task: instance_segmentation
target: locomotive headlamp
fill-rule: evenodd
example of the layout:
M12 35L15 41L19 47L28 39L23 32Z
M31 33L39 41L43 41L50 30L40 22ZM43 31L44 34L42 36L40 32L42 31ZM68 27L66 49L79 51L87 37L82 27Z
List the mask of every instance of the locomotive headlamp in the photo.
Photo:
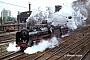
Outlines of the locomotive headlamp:
M23 31L22 33L23 35L27 35L27 31Z
M23 35L27 35L28 33L29 32L25 29L23 30L21 30L21 34Z

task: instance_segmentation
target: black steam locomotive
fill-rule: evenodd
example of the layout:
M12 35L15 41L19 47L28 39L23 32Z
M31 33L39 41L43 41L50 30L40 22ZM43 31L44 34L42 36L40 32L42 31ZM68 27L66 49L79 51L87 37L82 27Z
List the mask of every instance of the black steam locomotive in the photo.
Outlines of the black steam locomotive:
M67 27L55 26L45 23L41 23L43 24L37 24L33 26L30 26L25 29L23 29L19 32L16 33L16 42L17 46L18 46L22 49L20 50L24 50L28 47L30 47L34 45L34 44L38 44L42 39L49 40L54 36L59 37L60 37L68 32L68 28Z

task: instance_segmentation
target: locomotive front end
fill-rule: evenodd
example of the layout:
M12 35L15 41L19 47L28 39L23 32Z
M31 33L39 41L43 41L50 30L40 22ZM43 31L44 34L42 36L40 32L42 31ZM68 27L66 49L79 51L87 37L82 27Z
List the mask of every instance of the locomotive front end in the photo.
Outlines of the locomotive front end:
M29 36L29 33L27 29L25 29L21 30L21 31L16 33L16 42L17 46L18 46L22 49L20 50L25 49L28 47Z

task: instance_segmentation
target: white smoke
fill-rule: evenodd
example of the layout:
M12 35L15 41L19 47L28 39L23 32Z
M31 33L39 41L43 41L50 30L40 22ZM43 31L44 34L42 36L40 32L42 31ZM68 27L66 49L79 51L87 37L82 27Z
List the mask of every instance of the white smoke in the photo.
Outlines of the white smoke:
M10 52L15 51L13 52L17 52L20 51L20 47L16 47L16 42L12 43L9 43L9 45L6 50Z
M32 20L34 20L38 22L37 24L41 23L43 19L44 20L48 20L48 22L52 22L52 25L56 26L57 25L61 25L62 26L66 25L68 28L73 30L77 28L78 27L83 26L81 25L85 25L85 20L87 19L88 15L88 13L83 3L81 2L79 2L75 0L68 0L70 1L66 0L68 1L64 0L63 0L61 4L60 4L62 7L60 11L59 12L55 12L55 4L51 5L53 6L48 5L45 7L46 6L42 7L39 7L39 9L32 11L32 13L29 18L28 18L26 23L28 23ZM67 17L71 16L73 18L70 19Z
M39 45L33 45L32 47L28 47L24 52L27 54L31 54L39 52L42 52L48 48L55 48L53 47L58 46L58 41L56 37L53 37L49 40L42 40L37 44ZM12 43L9 43L9 45L6 50L10 52L16 52L20 51L20 47L16 47L16 42Z
M33 45L32 47L28 47L24 52L27 54L31 54L39 52L42 52L48 48L52 48L58 45L58 41L56 37L54 37L50 40L41 40L39 44L37 45Z
M88 5L90 5L90 0L86 0L86 5L90 6Z

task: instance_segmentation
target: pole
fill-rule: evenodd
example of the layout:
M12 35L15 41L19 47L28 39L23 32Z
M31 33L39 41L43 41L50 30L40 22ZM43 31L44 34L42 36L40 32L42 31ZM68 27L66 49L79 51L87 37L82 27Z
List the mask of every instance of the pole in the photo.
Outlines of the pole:
M20 20L20 12L18 10L18 20L17 18L18 22L18 30L19 32Z
M0 17L0 23L2 26L2 17Z
M18 14L19 19L18 20L18 32L19 30L19 22L20 16Z
M29 1L29 15L30 17L30 12L31 8L30 5L31 5Z
M1 20L1 26L3 24L3 20L4 20L2 15Z
M2 18L1 20L1 26L2 24Z

